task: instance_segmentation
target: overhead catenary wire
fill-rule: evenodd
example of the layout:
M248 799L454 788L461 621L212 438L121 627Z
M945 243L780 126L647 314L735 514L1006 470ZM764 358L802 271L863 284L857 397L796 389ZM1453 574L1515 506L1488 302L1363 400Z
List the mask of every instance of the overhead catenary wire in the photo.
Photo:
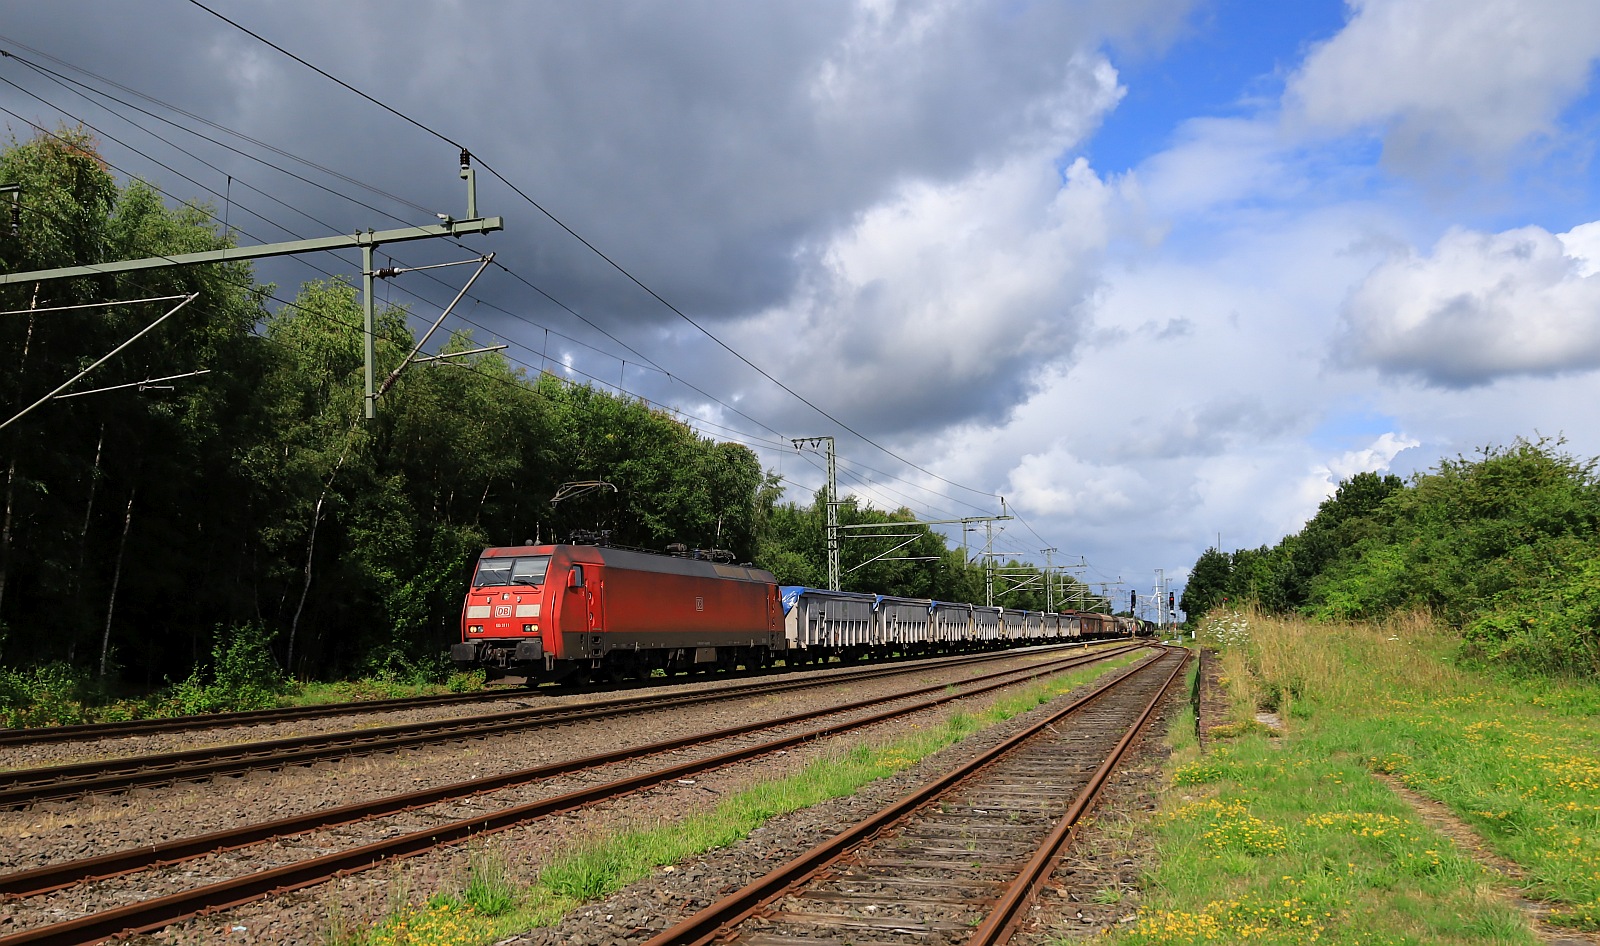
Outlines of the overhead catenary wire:
M180 297L182 301L168 309L164 314L97 360L28 406L0 424L0 429L7 427L41 405L50 400L130 346L196 298L199 293L193 293Z
M95 125L86 121L81 117L27 90L19 89L19 90L45 105L76 121L82 126L103 135L133 152L153 162L195 185L209 191L215 195L217 192L194 178L172 168L168 165L156 159L152 156L112 135ZM36 123L31 122L16 113L0 106L0 110L22 122L28 124L33 127L41 133L62 140L60 136L40 126ZM166 139L158 135L153 135L158 139L206 165L219 173L223 173L220 168L210 164L192 153L186 151L180 147ZM268 218L256 211L251 210L252 215L256 216L294 236L300 239L303 235L292 229L274 221ZM560 337L565 338L574 343L591 349L600 354L609 354L599 349L595 348L580 340L559 332L553 332ZM301 259L300 263L330 278L335 278L335 274L306 260ZM295 210L313 221L331 229L333 229L332 225L320 220L314 216L301 211L282 201L277 201L285 206ZM160 193L167 197L176 201L180 198L175 195L158 186L152 185ZM402 291L422 301L430 302L432 301L409 289L402 288ZM132 176L128 170L120 167L113 163L107 161L107 166L126 175ZM491 306L509 315L521 318L524 321L529 321L525 317L521 317L502 309L497 306ZM136 123L125 118L123 119L138 128L149 133L149 131ZM252 234L245 230L238 230L238 232L256 239L260 239ZM11 83L7 80L0 78L0 82L13 87L17 88L14 83ZM441 285L448 285L441 280L436 277L429 276ZM547 293L543 293L546 297L559 304L559 300L556 300ZM214 213L208 214L214 222L219 220ZM396 220L401 220L403 219L389 214L384 214ZM262 192L266 196L270 197L272 195L266 195ZM470 324L475 324L468 320ZM662 374L667 374L663 370ZM568 308L563 305L562 308ZM552 331L547 328L546 331ZM532 287L531 283L528 284Z
M111 140L127 148L131 151L176 174L199 187L209 190L214 194L218 194L215 190L207 187L202 183L190 176L178 171L170 166L115 136L108 133L77 115L35 94L19 88L18 90L23 92L43 104L78 122L80 125L105 136ZM781 437L781 434L769 426L762 423L754 418L743 412L731 407L713 396L707 394L697 387L682 380L674 377L671 373L652 364L646 366L661 373L671 379L684 384L697 392L721 405L732 412L749 420ZM542 289L529 282L518 274L516 274L508 268L501 266L500 268L516 277L525 284L534 289L546 298L604 334L616 341L629 351L635 351L635 350L616 339L608 333L605 332L589 320L556 299ZM636 397L653 406L666 407L650 399L646 399L642 395L638 395L626 390L622 385L612 385L600 378L592 374L578 370L570 365L563 365L563 372L570 374L576 374L598 384L615 389L620 394ZM118 116L134 127L151 135L168 146L172 147L198 161L219 174L225 174L222 170L204 159L190 152L166 138L155 134L135 121L124 116ZM249 208L243 207L249 212L297 237L303 236L294 230L261 215L258 211L249 210ZM766 445L775 449L783 449L786 445L780 442L778 442L757 438L753 440L743 440L749 445L754 446L758 444ZM272 198L277 202L292 209L311 220L331 229L331 225L325 222L320 220L313 215L304 212L283 201ZM703 418L697 418L702 424L706 424L736 434L744 433L734 428L728 427L710 422ZM587 348L594 348L579 340L558 332L553 332L559 337L561 337ZM333 277L332 273L306 261L301 261L306 265L311 268L316 270L326 276ZM34 123L30 123L42 133L59 138L59 136L41 127ZM424 301L429 301L419 294L411 290L402 288L407 294ZM538 325L523 317L520 317L515 314L491 305L491 307L510 315L521 318L530 324ZM158 187L157 191L172 199L177 200L177 196ZM120 168L113 164L109 164L113 169L121 171L125 174L129 173L126 169ZM20 121L27 121L13 112L12 112L5 110ZM17 89L14 83L10 83L8 80L0 79L0 81ZM20 57L13 56L16 60L25 64L29 64ZM252 186L251 189L270 197L272 195L267 195ZM217 220L215 214L210 214L212 220ZM470 324L477 324L468 319L463 319ZM592 349L602 354L608 354L598 349ZM551 329L545 328L547 335L551 333ZM418 267L413 269L425 269L433 267ZM248 231L240 231L249 237ZM283 302L283 300L274 298L274 301ZM435 279L435 281L443 285L442 281ZM232 176L228 175L231 184ZM396 221L402 218L395 217ZM678 409L670 408L676 412ZM893 505L886 502L885 505ZM626 361L621 361L625 365ZM644 358L641 354L639 357Z
M192 371L171 375L148 378L138 381L115 385L89 390L65 393L54 395L57 400L122 390L132 387L136 387L141 391L164 382L193 377L210 373L212 369L199 369ZM165 387L170 390L170 385Z
M698 423L723 430L734 436L729 439L738 439L751 445L762 445L775 450L787 448L787 444L752 436L745 432L700 418L694 418ZM351 329L359 329L358 323L342 321L326 314L305 308L294 301L270 293L267 298L283 307ZM679 409L630 391L616 389L618 394L633 398L649 407L680 417L691 416ZM509 379L484 373L471 365L462 365L488 380L507 384L541 399L543 395L530 385L518 385ZM573 369L565 369L598 385L616 388L603 380ZM380 332L377 337L398 346L411 342ZM547 371L542 373L568 384L573 384L571 380ZM507 358L511 363L535 371L531 365L513 358ZM278 344L282 343L253 331L250 333L260 339ZM120 305L126 302L151 300L120 300L95 305ZM248 283L233 283L237 288L248 288ZM119 277L127 279L126 273ZM26 207L32 212L36 208Z
M292 154L266 142L220 124L83 68L70 63L0 33L0 41L28 51L39 57L90 76L111 86L212 128L226 132L275 154L298 161L318 171L329 175L354 186L424 213L433 213L431 209L376 187L369 182ZM21 58L0 49L0 58L14 58L23 62Z
M89 93L102 96L114 102L166 123L178 129L221 147L332 194L345 198L360 206L400 222L406 222L401 217L350 197L343 192L326 186L259 157L203 134L165 117L127 102L93 87L41 66L25 58L0 50L0 55L13 59L57 83L86 99ZM705 391L692 383L662 367L588 318L501 262L496 261L495 266L518 281L634 356L645 367L662 375L675 383L686 387L727 410L752 422L778 436L783 436L777 430ZM204 119L131 89L84 70L79 71L122 89L130 94L159 104L253 143L262 144L257 140L224 125ZM124 121L203 164L217 173L226 177L230 189L235 177L215 165L125 116L119 116ZM329 229L336 229L333 225L304 211L297 207L241 180L243 186ZM155 159L151 156L107 133L100 133L146 158L217 196L224 196L215 190ZM512 312L497 305L475 298L475 302L501 313L552 332L521 314ZM96 131L101 131L72 113L26 90L20 90L44 104ZM553 332L557 335L596 353L621 360L618 356L564 333ZM328 170L323 167L282 149L271 148L276 153L322 170ZM299 238L301 234L286 226L245 207L252 214ZM66 68L78 69L78 67L34 50L36 55L47 57ZM417 298L432 302L419 294L402 289ZM325 275L332 276L329 272L313 266ZM2 41L16 42L4 37L0 37ZM456 246L463 246L456 240L451 240ZM421 208L418 204L408 203L409 206ZM388 197L386 192L375 191ZM9 112L23 122L21 117ZM177 199L175 195L167 194L167 196ZM445 286L441 280L434 280ZM251 236L247 231L239 231ZM15 84L6 82L15 88Z
M0 316L24 314L33 315L46 313L71 311L119 305L128 305L146 302L169 301L182 298L182 294L123 300L118 300L71 305L39 307L35 308L0 311Z
M695 416L676 407L615 386L602 379L570 366L562 366L562 372L582 377L597 386L611 388L620 395L630 397L649 407L671 414L678 418ZM785 443L754 436L738 429L715 423L704 418L694 417L696 423L726 431L733 438L752 446L765 446L774 450L785 450L789 446ZM343 321L323 313L308 309L295 302L270 293L266 298L280 306L348 328L359 329L356 323ZM541 399L543 395L530 385L518 385L509 379L484 373L471 365L460 365L487 379L510 385L517 389ZM563 378L555 372L536 369L529 363L508 357L506 361L539 374L544 374L568 384L573 384L570 378ZM376 337L399 346L408 345L410 341L379 332ZM227 280L225 276L224 282L230 282L237 288L249 288L252 284ZM35 213L49 213L24 203L23 208ZM269 341L276 341L252 331L257 338ZM113 301L99 305L120 305L124 301ZM131 281L127 274L119 274L120 279Z
M193 5L225 22L255 39L309 68L347 90L459 150L467 150L466 146L418 121L344 81L290 51L196 0L189 0Z
M807 406L821 414L858 438L864 443L881 451L909 467L948 485L964 490L986 496L996 496L997 494L973 488L949 479L912 462L857 431L790 388L781 381L723 341L695 320L662 297L621 265L585 238L552 214L529 195L486 162L479 158L479 163L482 167L556 224L584 246L611 266L617 271L709 339L727 351L749 367ZM537 292L556 305L640 359L637 363L659 373L674 383L683 385L702 397L717 404L726 410L755 424L780 437L780 432L746 413L735 408L641 355L634 349L581 314L567 306L533 283L503 264L496 263L499 268ZM258 40L270 46L352 92L423 130L433 134L441 140L459 148L460 144L453 139L436 131L343 81L290 52L212 10L196 0L190 0L194 5L214 15ZM964 500L941 493L913 480L859 464L864 468L883 476L905 483L916 489L926 491L951 501L960 503L982 512L984 507L979 507ZM666 407L653 400L624 391L621 385L610 385L589 373L574 369L571 364L563 364L563 371L588 378L607 387L613 387L621 393L626 393L650 404ZM626 364L626 359L611 354L573 337L559 332L553 332L559 337L602 355L616 358ZM733 432L738 429L712 423L690 412L684 412L677 408L668 408L676 413L695 418L698 422ZM548 335L552 330L515 313L511 313L502 308L486 303L491 308L518 318L537 328L543 328ZM315 218L259 189L249 188L311 219ZM256 160L261 160L206 136L200 136L207 140ZM155 162L201 187L206 186L158 161ZM278 153L283 154L296 160L305 160L263 143L255 142ZM763 438L752 438L754 442L770 445L776 448L777 444ZM1038 538L1038 532L1024 520L1022 524ZM421 206L395 197L386 193L385 196L396 199L413 207ZM350 179L331 170L317 166L318 168L345 179ZM153 116L181 128L185 127L160 116ZM911 500L911 497L897 491L890 491L904 499ZM299 175L294 176L315 186L321 186ZM425 298L409 290L401 289L411 295L419 299ZM172 142L156 136L160 140L177 148ZM150 99L122 86L118 86L129 92ZM865 487L869 482L864 479L857 480ZM531 369L532 366L522 362L516 362ZM273 225L285 229L282 224L273 222ZM214 194L217 193L213 188L204 188ZM144 114L153 114L145 110L138 109ZM232 175L228 175L230 188L232 181ZM268 162L261 162L282 171ZM378 194L383 192L368 187ZM215 170L222 172L213 165L209 165ZM880 483L879 488L888 489ZM281 304L285 301L274 298ZM37 68L36 64L28 64L32 67ZM196 120L205 121L194 115ZM198 134L189 129L184 129L193 133ZM216 127L215 123L206 122ZM256 141L244 136L247 140ZM110 80L104 80L111 84Z
M733 440L755 447L765 447L781 453L790 447L787 443L754 436L746 432L702 418L687 414L678 409L633 392L569 365L563 365L560 369L562 373L579 376L596 385L616 390L619 395L631 397L651 407L668 411L680 417L693 417L694 421L701 425L721 430ZM293 301L272 294L267 297L282 306L321 318L348 328L357 328L355 324L341 321L325 314L306 309ZM865 497L870 498L881 488L881 484L874 484L847 471L846 479L859 485L859 490ZM407 344L404 340L395 338L380 332L379 337L396 345ZM462 366L468 367L479 375L498 381L508 380L494 375L486 375L472 366ZM513 363L532 370L532 365L514 358L507 358ZM542 398L536 390L526 386L518 386L521 390ZM893 509L896 504L884 501L882 496L876 496L886 509ZM807 456L804 458L821 472L814 458ZM257 334L258 338L281 345L281 342ZM785 481L803 489L807 488L785 477ZM28 204L27 209L34 212L42 212ZM238 287L246 287L247 283L239 282ZM126 273L120 277L126 279ZM912 499L900 494L905 499Z
M398 221L403 218L355 198L346 192L329 186L200 132L159 114L131 103L0 48L0 56L18 62L60 86L115 114L109 107L89 97L98 96L147 116L223 149L360 207ZM124 116L118 116L151 136L171 146L220 174L226 175L230 186L235 180L234 176L179 145ZM258 188L241 179L237 183L322 225L326 223ZM427 213L426 208L407 203L417 209Z
M542 288L531 282L502 263L495 263L496 266L545 298L631 353L644 362L643 366L658 372L675 383L681 384L703 397L720 405L725 409L754 423L777 436L782 437L780 432L748 414L735 408L682 378L677 376L656 364L633 348L599 326L589 319L548 293ZM109 94L45 68L22 57L9 55L13 59L34 70L82 97L88 97L85 91L104 96L112 101L178 128L204 140L226 148L231 151L261 163L265 166L287 173L299 180L312 184L334 193L339 193L314 182L301 175L296 174L241 150L225 144L157 114L141 108ZM86 122L80 117L47 101L32 93L19 89L44 104L59 111L82 124L103 134L120 144L173 172L196 185L211 191L214 195L219 194L213 189L209 188L195 179L179 172L164 163L157 160L151 156ZM214 164L183 148L170 140L146 128L135 121L124 116L118 116L131 125L198 161L219 174L227 177L230 188L234 176L223 171ZM953 497L946 496L913 481L885 471L873 470L881 475L898 480L919 489L924 490L981 511L981 507ZM259 193L325 227L332 229L332 225L320 219L245 182L240 182L255 192ZM517 313L513 313L491 303L487 305L493 309L538 327L544 328L547 334L553 332L548 327L540 326L536 323ZM554 332L557 336L594 351L600 354L608 355L610 354L571 336L558 332ZM295 231L262 215L257 211L248 211L256 216L298 237L302 236ZM210 125L229 132L247 140L255 140L217 123L199 118ZM394 219L404 221L400 217L380 210L368 204L356 201L360 205ZM117 86L132 95L137 95L151 101L150 97L124 86ZM278 153L295 160L305 160L281 149L273 149ZM402 288L408 294L420 300L432 302L421 295L410 290ZM602 380L591 374L579 372L583 376L600 383L605 384ZM78 68L52 57L52 61L60 63L68 68ZM331 277L331 273L318 267L311 266L324 274ZM477 325L471 320L464 320L471 324ZM97 77L102 81L111 82L101 77ZM177 199L175 195L167 194L167 196ZM627 360L618 358L625 365ZM571 371L571 366L564 366L567 370ZM619 384L616 388L621 392L622 388ZM904 494L897 494L908 500ZM484 300L474 300L481 304ZM15 84L6 82L15 88ZM442 285L442 281L434 280ZM183 113L189 116L193 113ZM459 241L453 241L459 245Z
M724 408L762 427L777 436L782 437L781 433L775 429L742 411L729 405L683 378L677 376L656 364L654 361L619 339L614 335L608 332L583 315L553 296L543 288L538 286L530 281L501 262L496 262L494 265L563 310L567 312L620 346L626 351L632 354L642 362L642 366L658 372L677 383L684 385L702 396L718 404ZM324 186L311 181L303 176L295 174L269 162L262 161L260 159L241 150L217 141L209 136L205 136L186 128L165 118L133 105L115 97L107 95L106 97L110 99L140 112L168 123L197 135L205 140L210 141L248 158L259 161L265 165L288 174L307 183L327 190L331 193L340 193ZM30 62L22 57L10 56L20 62L50 77L59 84L66 83L70 83L88 88L90 88L69 78L58 74ZM205 164L213 170L220 174L226 174L221 169L188 151L178 146L169 140L146 129L136 123L124 118L134 125L152 136L200 161ZM278 202L286 207L299 213L311 220L331 229L332 225L300 210L292 205L278 199L267 193L247 184L244 184L252 190ZM27 94L76 120L88 127L94 127L71 113L59 108L59 107L40 98L32 93L19 89ZM558 332L552 332L554 334L602 354L610 354L566 334ZM178 174L196 185L211 191L212 195L221 196L213 189L209 188L194 179L183 174L158 161L155 162L161 166ZM504 314L530 322L530 324L538 324L533 323L524 316L511 312L491 303L485 303L491 308ZM251 211L254 215L259 217L298 237L301 235L292 230L265 217L257 212ZM382 213L396 220L403 219L367 204L356 201L359 205L367 208L375 212ZM143 154L142 152L108 134L107 137L138 153ZM293 155L287 152L280 151L278 152L287 156L294 157ZM423 298L415 293L408 293L420 299ZM231 185L233 179L232 175L227 175ZM155 159L144 153L146 158L155 161ZM14 84L7 82L7 84L16 87ZM474 300L482 303L484 300ZM618 358L625 364L625 360ZM333 275L322 271L327 275ZM93 90L100 94L98 90ZM419 205L412 204L414 207ZM218 125L217 127L226 127ZM400 291L409 291L403 289ZM546 331L552 331L547 328ZM130 94L134 94L130 90Z
M291 300L284 299L274 294L270 294L266 297L286 308L297 311L304 315L316 317L347 328L358 328L357 323L343 321L326 314L308 309ZM544 401L544 395L531 385L519 384L512 380L498 375L487 374L473 365L459 365L488 380L506 384L523 393ZM735 439L747 439L752 445L763 444L776 450L787 449L787 444L776 441L752 438L747 434L734 428L727 428L701 418L695 419L706 426L717 427L735 435ZM618 389L619 395L625 395L636 399L647 406L669 412L677 417L690 416L677 409L632 392ZM282 341L261 334L252 329L250 334L260 340L277 346L293 348L297 346L285 346ZM378 337L397 345L407 344L404 340L380 333ZM599 385L608 386L603 380L580 372L573 372L587 378ZM48 212L30 206L25 207L31 212L42 213L54 216ZM557 375L544 372L568 385L572 382ZM112 305L141 300L125 300L103 304ZM251 284L239 282L234 284L240 288L248 288ZM119 278L130 282L134 281L126 274L120 274ZM530 369L533 366L511 359L507 359ZM134 382L131 386L137 386L143 382ZM692 430L692 426L684 424ZM167 378L153 380L168 380Z
M997 494L950 480L913 462L866 436L790 387L717 336L662 296L610 256L555 215L479 155L473 155L480 166L539 212L648 295L734 357L800 402L860 440L910 467L950 485L976 494L998 498ZM191 4L301 64L352 93L455 148L463 151L470 150L459 141L406 114L220 13L198 0L188 0Z

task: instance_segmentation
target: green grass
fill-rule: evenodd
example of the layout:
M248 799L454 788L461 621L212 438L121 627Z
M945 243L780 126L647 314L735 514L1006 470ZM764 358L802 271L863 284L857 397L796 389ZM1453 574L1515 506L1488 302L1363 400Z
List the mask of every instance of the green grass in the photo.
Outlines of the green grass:
M389 676L367 677L349 681L303 683L278 680L269 683L241 685L234 681L206 681L200 673L139 697L105 693L84 671L73 671L61 664L23 670L0 669L0 728L22 728L180 717L210 713L398 698L475 691L483 688L483 671L450 673L442 682Z
M577 906L608 896L658 870L703 853L736 844L769 819L832 799L849 795L876 780L900 772L928 756L996 723L1015 717L1138 657L1126 655L1070 672L1002 698L976 714L958 710L931 726L910 725L906 736L885 744L860 744L813 761L792 776L755 785L724 798L715 807L684 819L596 838L568 850L541 869L533 885L514 893L514 905L498 916L488 916L462 897L434 898L423 909L401 908L365 937L338 941L365 946L490 943L508 934L533 927L553 925ZM433 924L453 938L436 938Z
M1526 870L1525 894L1564 905L1557 922L1585 929L1600 930L1600 730L1593 715L1570 715L1564 706L1554 712L1503 692L1483 691L1431 699L1396 700L1381 713L1351 723L1344 738L1380 748L1365 758L1371 768L1398 776L1408 787L1445 803L1502 854Z
M442 683L420 678L382 677L366 677L349 681L299 683L279 700L284 705L309 705L412 697L477 691L484 687L484 674L482 670L465 672L451 672Z
M1131 927L1110 936L1118 944L1271 943L1533 943L1526 921L1495 889L1507 881L1489 874L1430 828L1375 773L1392 773L1408 786L1447 805L1501 855L1524 869L1523 894L1559 905L1555 921L1583 929L1600 929L1600 731L1595 725L1600 686L1572 681L1511 683L1457 665L1449 638L1414 618L1379 627L1310 624L1253 617L1221 625L1222 673L1235 697L1231 719L1211 733L1231 736L1203 757L1191 746L1174 751L1168 800L1155 825L1160 862L1147 883L1145 908ZM1253 725L1253 711L1273 705L1289 723L1283 737L1268 736Z
M1341 741L1311 738L1278 740L1251 734L1175 770L1173 799L1157 821L1159 859L1139 920L1116 942L1146 944L1259 942L1418 943L1488 942L1532 944L1514 910L1482 895L1487 876L1473 862L1455 853L1446 840L1423 826L1408 807L1341 748Z

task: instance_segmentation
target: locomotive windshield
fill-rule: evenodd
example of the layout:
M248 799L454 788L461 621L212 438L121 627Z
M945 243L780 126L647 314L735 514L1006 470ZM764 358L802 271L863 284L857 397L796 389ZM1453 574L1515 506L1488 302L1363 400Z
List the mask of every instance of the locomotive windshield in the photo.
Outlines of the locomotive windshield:
M551 556L540 556L532 556L480 559L473 583L474 587L482 587L516 585L538 585L544 582Z

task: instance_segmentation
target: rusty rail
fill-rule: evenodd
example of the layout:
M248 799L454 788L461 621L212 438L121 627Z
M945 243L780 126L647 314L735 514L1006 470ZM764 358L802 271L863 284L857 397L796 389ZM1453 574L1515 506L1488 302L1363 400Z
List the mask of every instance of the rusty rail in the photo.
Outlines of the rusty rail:
M611 716L852 682L923 670L901 664L825 676L712 688L704 690L601 701L572 706L526 709L464 718L407 723L360 730L270 740L56 766L0 771L0 808L17 808L41 801L124 791L136 787L194 781L264 769L274 769L357 755L391 751L439 742L457 741ZM1017 650L965 657L939 666L961 666L1017 657Z
M989 914L968 941L968 946L998 946L1008 941L1025 914L1025 909L1048 879L1059 854L1074 837L1080 819L1091 810L1109 776L1155 716L1162 701L1187 664L1184 659L1148 703L1138 718L1092 775L1087 786L1077 796L1018 876L1004 891Z
M342 852L330 854L179 893L0 937L0 946L80 946L112 936L151 931L206 912L235 906L487 833L816 740L1112 657L1142 645L1083 653L1028 670L998 671L965 683L991 681L953 694L944 683L875 699L725 729L501 777L507 779L556 768L571 771L667 751L750 732L942 691L938 696L907 706L899 706L859 719L833 723L790 736L594 786L547 799L433 827ZM75 882L70 876L88 866L96 878L131 872L112 861L118 857L147 860L146 867L184 857L149 857L159 848L148 848L0 878L7 889L47 891ZM443 787L372 803L398 810L419 807L418 797L444 791ZM359 805L308 816L330 819L318 828L349 822ZM492 789L484 779L455 785L464 795ZM265 825L240 830L260 834ZM200 839L172 843L184 846Z
M795 892L856 848L963 783L1067 717L1073 715L1179 649L1163 648L1161 652L1143 661L1115 680L1106 682L968 762L964 763L732 894L649 939L643 946L703 946L729 938L733 929L777 899ZM1119 744L1126 749L1185 663L1180 659L1144 713ZM1010 897L1019 907L1031 893L1033 885L1016 882ZM997 924L1003 932L1011 923L1018 906L1007 908L1011 915ZM1092 801L1092 797L1074 805L1080 815ZM1034 858L1043 866L1051 862L1053 853ZM1116 763L1108 760L1101 768L1107 774Z

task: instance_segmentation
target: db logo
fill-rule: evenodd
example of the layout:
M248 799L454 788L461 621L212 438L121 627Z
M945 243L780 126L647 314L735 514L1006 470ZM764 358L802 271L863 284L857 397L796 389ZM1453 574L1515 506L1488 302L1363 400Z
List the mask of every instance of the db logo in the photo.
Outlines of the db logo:
M509 605L497 605L495 608L495 617L512 617L512 607Z

